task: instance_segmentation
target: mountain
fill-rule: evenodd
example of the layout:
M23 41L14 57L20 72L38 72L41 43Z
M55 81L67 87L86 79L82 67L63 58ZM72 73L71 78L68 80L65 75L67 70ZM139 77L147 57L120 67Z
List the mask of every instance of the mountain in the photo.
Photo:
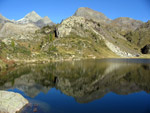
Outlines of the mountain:
M6 37L10 37L14 36L18 37L15 35L21 35L19 36L24 35L32 33L36 33L34 32L39 29L38 27L32 24L20 24L22 25L7 22L7 24L6 22L0 30L0 37L4 37L2 38Z
M43 18L40 16L34 11L33 11L29 13L28 13L25 17L21 19L16 21L14 20L10 20L0 14L0 29L1 27L1 26L5 24L6 23L23 24L34 24L36 26L41 28L42 27L49 25L51 26L55 24L50 20L48 16L46 16Z
M10 20L0 14L0 23L3 24L7 22L10 22Z
M34 11L28 14L23 18L17 21L13 21L9 20L2 16L0 16L1 21L0 22L0 42L4 45L0 50L0 58L11 59L17 61L21 60L22 61L36 61L63 60L71 60L88 59L111 58L121 58L119 57L128 58L133 58L137 57L148 58L150 57L150 55L146 55L141 52L142 48L150 44L150 33L149 35L150 27L150 20L146 23L126 17L122 17L112 20L108 18L102 13L93 10L89 8L82 7L77 10L73 16L69 17L61 22L61 23L56 25L47 17L42 18ZM150 51L149 49L145 51Z
M43 18L38 15L35 11L31 11L33 12L28 13L25 17L21 19L16 21L14 20L10 20L1 15L0 16L0 37L5 37L17 35L29 34L32 33L32 34L35 33L36 29L37 31L38 29L48 25L51 26L55 24L46 16Z
M139 26L143 24L143 22L141 21L126 17L123 17L117 18L113 20L110 19L103 14L103 13L95 11L89 8L85 7L82 7L78 9L77 10L73 16L78 16L83 17L89 20L91 19L91 20L102 23L102 24L106 24L106 26L110 28L113 27L112 29L116 30L116 31L122 35L123 35L129 32L129 31L133 31L139 27Z
M129 29L134 30L141 26L143 23L142 21L132 19L132 18L125 17L122 17L112 20L111 24L115 24L121 27L126 27L123 29Z
M150 44L150 21L149 21L145 23L144 23L134 31L132 31L125 35L125 36L129 42L132 42L130 43L135 44L140 47L144 47L145 45Z
M75 12L74 16L81 16L85 18L90 20L91 19L98 22L104 22L109 23L112 21L110 19L106 17L103 13L98 12L86 7L82 7L80 8Z
M47 25L53 25L54 23L46 16L43 18L38 15L35 11L31 11L33 12L28 13L25 17L17 21L18 24L23 24L32 23L39 27L43 27Z
M131 31L134 31L135 30L143 24L143 22L141 21L126 17L122 17L112 20L110 25L116 29L117 31L118 32L122 34L123 35Z
M17 21L19 24L26 24L31 22L32 23L36 22L41 19L43 18L41 17L34 11L33 11L29 13L25 16L25 17Z
M72 16L62 22L61 25L58 26L57 31L57 36L61 38L69 36L68 37L73 34L87 39L92 39L94 42L98 44L98 47L102 49L102 48L105 49L100 51L107 51L106 53L104 52L105 53L99 52L102 54L107 54L111 51L116 54L123 57L132 57L137 55L135 54L139 54L137 50L132 49L137 47L133 45L128 42L125 38L115 31L114 31L111 29L106 29L106 26L100 23L94 22L96 21L86 19L83 17ZM103 46L99 45L102 44ZM92 55L94 56L93 52Z
M51 26L55 24L47 17L49 16L45 16L45 17L35 22L35 24L41 28L47 25Z

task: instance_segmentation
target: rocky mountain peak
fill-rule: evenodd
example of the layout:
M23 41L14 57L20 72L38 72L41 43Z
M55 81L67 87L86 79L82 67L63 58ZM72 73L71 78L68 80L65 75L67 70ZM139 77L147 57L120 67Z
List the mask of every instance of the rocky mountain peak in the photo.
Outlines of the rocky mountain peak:
M95 11L89 8L85 7L82 7L78 9L77 10L74 15L75 16L79 16L83 17L87 19L91 19L98 22L103 22L110 23L111 20L108 18L102 13L97 11Z
M25 16L25 17L17 21L19 24L25 24L30 23L34 24L39 27L42 27L48 25L53 25L54 23L50 20L48 16L46 16L43 18L40 16L34 11L33 11L29 13Z
M45 22L46 23L52 22L48 16L45 16L43 19Z
M38 20L42 19L35 11L31 11L33 12L28 13L24 18L28 19L33 22L37 22Z

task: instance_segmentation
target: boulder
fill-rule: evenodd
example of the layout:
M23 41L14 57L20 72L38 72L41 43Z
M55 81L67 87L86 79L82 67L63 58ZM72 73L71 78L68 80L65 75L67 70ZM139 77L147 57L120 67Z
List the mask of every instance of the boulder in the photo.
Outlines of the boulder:
M24 97L17 93L5 91L0 91L0 113L15 113L21 110L25 105L29 103L28 100L27 101Z

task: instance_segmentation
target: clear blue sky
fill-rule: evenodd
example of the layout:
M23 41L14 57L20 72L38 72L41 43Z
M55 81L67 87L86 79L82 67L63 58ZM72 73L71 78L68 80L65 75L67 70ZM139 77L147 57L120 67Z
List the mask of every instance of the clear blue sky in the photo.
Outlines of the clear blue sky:
M94 10L104 13L108 18L113 19L117 18L118 17L129 17L146 22L146 21L150 20L150 0L0 0L0 13L4 16L10 19L14 19L17 20L22 18L28 13L34 10L35 11L42 17L47 16L54 22L57 23L61 21L61 20L73 15L78 8L81 7L88 7Z

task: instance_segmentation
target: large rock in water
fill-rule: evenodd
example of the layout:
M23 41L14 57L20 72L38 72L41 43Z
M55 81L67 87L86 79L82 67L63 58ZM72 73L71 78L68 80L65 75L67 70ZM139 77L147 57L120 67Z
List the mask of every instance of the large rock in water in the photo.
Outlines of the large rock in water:
M16 113L16 112L21 110L27 103L28 105L28 102L24 97L17 93L5 91L0 91L0 113Z
M150 44L146 45L141 49L141 51L144 55L145 54L150 54Z

